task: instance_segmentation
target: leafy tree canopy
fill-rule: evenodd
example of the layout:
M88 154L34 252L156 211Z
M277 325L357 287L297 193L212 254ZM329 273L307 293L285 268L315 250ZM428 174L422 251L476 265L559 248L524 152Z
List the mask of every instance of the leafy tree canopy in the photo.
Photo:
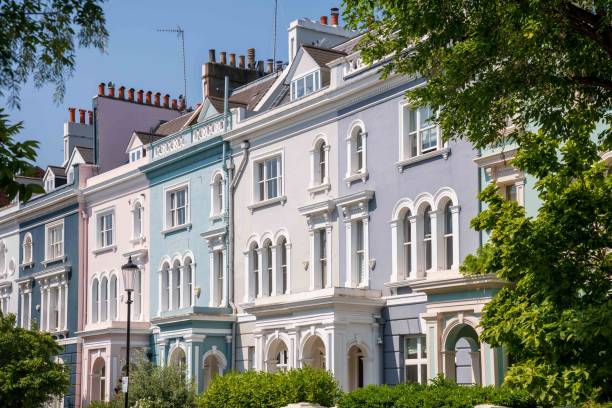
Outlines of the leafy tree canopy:
M9 105L19 107L19 93L23 84L30 80L38 87L48 84L55 86L54 98L56 102L61 101L65 92L65 81L75 70L75 46L105 49L108 34L105 27L105 19L101 4L102 0L0 0L0 97L5 97ZM15 142L14 137L21 127L21 123L11 126L7 124L6 117L2 116L0 120L0 163L2 170L0 177L0 192L6 194L11 201L19 191L21 200L25 201L34 193L39 193L43 190L35 184L17 185L16 175L27 175L35 171L32 162L36 156L37 141ZM0 116L4 112L0 108Z
M382 74L422 75L428 79L427 86L410 91L407 96L417 105L428 105L441 109L438 121L446 138L465 138L479 148L516 144L518 149L512 164L537 178L536 189L542 204L535 218L528 218L520 206L503 201L493 183L479 195L488 207L471 223L476 229L491 231L490 240L476 255L467 258L462 269L467 273L493 273L511 282L486 306L481 323L484 331L481 339L495 346L505 346L514 361L505 381L529 390L543 402L558 404L575 403L589 399L610 400L612 358L608 348L612 327L612 266L610 220L612 201L612 180L601 158L612 146L612 2L608 0L575 2L560 0L441 0L424 2L416 0L345 0L345 17L351 27L364 30L361 54L366 63L387 58Z
M14 407L39 407L50 400L50 396L63 396L69 387L69 374L67 368L62 364L55 361L55 356L62 350L49 334L34 330L27 330L16 326L14 314L4 316L0 311L0 406L9 408Z

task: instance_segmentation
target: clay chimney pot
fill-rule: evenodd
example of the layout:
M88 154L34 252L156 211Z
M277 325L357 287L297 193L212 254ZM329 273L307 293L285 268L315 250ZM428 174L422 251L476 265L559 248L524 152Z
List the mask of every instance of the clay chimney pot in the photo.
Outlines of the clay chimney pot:
M268 59L267 62L267 71L268 73L272 73L274 69L274 63L273 59Z
M134 101L134 88L130 88L128 91L128 100L132 102Z
M142 90L138 90L137 95L137 102L141 104L143 103L143 95L144 91Z
M94 124L93 115L93 111L88 111L88 114L89 124L92 125Z
M239 58L239 67L241 68L245 68L245 57L244 55L240 55Z
M331 25L334 26L338 26L339 22L339 9L335 7L333 8L331 8L331 14L330 19L331 17Z
M163 106L164 108L168 108L169 106L169 102L170 96L167 94L163 96Z
M178 109L177 99L172 99L172 109L176 109L174 110Z
M125 97L125 88L126 87L122 86L118 89L118 98L120 99L124 99Z
M108 86L108 96L113 97L114 99L115 95L115 89L113 84L111 82Z
M85 114L86 110L84 109L79 109L79 122L82 124L86 123L85 122Z
M151 103L151 99L152 93L151 91L147 91L146 94L145 103L148 105L152 104Z
M229 56L229 62L232 67L236 65L236 54L234 53L230 53Z
M221 52L220 53L220 63L225 65L226 63L227 65L226 57L226 53L227 52L223 51Z
M105 85L104 83L100 83L98 86L98 96L104 96L105 92Z
M248 48L247 51L248 63L247 67L250 69L254 69L255 67L255 48Z
M161 94L160 92L156 92L154 96L154 105L156 106L160 106L160 100Z
M74 107L70 107L68 108L69 112L69 121L70 123L74 123L75 121L75 113L76 109Z
M320 24L323 25L327 25L328 23L328 21L327 16L321 16L320 19Z

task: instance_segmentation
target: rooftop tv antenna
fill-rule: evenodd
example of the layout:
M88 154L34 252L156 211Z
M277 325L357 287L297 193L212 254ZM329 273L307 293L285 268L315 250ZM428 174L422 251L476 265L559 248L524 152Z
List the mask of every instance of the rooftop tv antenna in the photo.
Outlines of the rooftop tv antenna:
M182 50L183 74L184 84L184 88L183 97L186 103L187 91L186 93L187 87L186 71L185 48L184 31L178 24L176 28L164 29L157 29L158 32L165 32L176 33L178 38L181 40Z
M274 0L274 8L273 29L273 71L276 72L276 46L277 40L276 42L277 26L277 4L278 0Z

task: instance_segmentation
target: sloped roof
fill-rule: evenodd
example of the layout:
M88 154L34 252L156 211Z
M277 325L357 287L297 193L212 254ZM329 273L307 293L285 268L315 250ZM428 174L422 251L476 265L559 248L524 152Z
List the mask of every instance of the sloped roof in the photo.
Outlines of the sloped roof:
M323 48L313 46L309 45L302 45L302 47L306 53L308 53L320 67L326 67L327 63L328 63L340 57L348 55L343 51L333 49Z
M140 141L143 145L148 145L146 144L152 143L163 138L165 136L158 134L146 132L137 131L133 133Z
M361 39L363 38L364 34L361 34L357 36L347 40L333 47L333 49L339 51L344 52L347 54L349 54L356 50L356 47Z
M65 168L59 166L55 166L49 165L48 168L56 177L59 177L66 178L66 173Z
M224 102L223 98L220 98L212 96L207 96L207 98L214 107L219 113L223 113L224 109ZM228 102L228 109L239 107L243 107L244 105L235 101L232 101L232 100L231 96Z
M193 112L188 112L176 118L166 122L161 123L155 130L154 134L161 136L167 136L175 133L179 131L188 124L189 120L193 114Z
M229 99L229 104L236 104L245 107L250 110L253 110L257 104L273 84L279 74L269 74L258 80L238 88L233 91Z
M94 153L93 149L84 147L76 146L75 148L79 153L83 159L87 164L92 164L93 162Z

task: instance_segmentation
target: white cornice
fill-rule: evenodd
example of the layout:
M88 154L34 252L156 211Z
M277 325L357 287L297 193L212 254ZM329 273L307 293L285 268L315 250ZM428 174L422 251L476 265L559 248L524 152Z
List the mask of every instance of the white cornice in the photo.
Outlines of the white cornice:
M501 288L508 285L509 283L496 277L494 274L485 274L487 275L482 275L449 279L431 280L422 280L409 285L411 289L429 294L449 293L468 290L491 288Z

